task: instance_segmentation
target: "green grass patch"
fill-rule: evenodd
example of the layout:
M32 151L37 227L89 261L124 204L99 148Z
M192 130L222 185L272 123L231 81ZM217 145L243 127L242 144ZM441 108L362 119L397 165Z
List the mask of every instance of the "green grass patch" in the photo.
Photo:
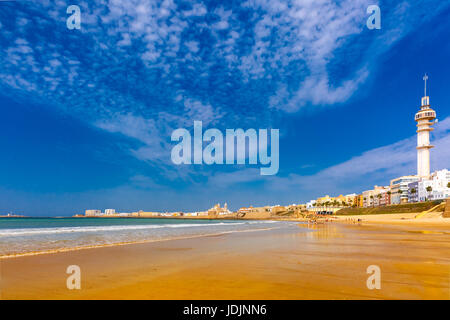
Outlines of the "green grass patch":
M409 213L417 213L428 210L442 202L443 201L438 200L434 201L430 201L417 203L413 203L394 205L386 206L382 207L366 208L344 208L336 212L336 215L358 215L381 214Z
M294 211L282 211L275 214L277 216L290 216L294 215Z

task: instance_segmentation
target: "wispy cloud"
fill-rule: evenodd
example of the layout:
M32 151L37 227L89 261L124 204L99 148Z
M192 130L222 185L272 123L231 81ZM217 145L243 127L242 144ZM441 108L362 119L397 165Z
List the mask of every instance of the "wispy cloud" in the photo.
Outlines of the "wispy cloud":
M236 111L225 99L218 99L225 87L252 87L254 82L264 80L272 89L268 93L265 85L259 89L266 99L264 109L271 107L292 112L304 105L325 105L344 101L352 95L370 74L367 64L413 28L418 18L417 10L408 10L406 2L397 3L393 10L383 11L383 25L387 31L382 33L368 33L365 27L367 5L375 3L368 0L348 0L337 3L331 0L309 1L285 1L251 0L239 4L180 3L176 1L133 0L129 1L111 1L81 2L83 23L80 31L69 33L65 28L65 2L35 1L13 5L14 17L5 22L1 37L3 67L0 78L3 84L44 97L61 105L68 105L63 97L71 96L72 109L81 104L91 111L118 109L166 108L175 113L179 112L172 98L154 103L141 97L143 91L157 92L173 98L181 91L184 97L210 104L213 109L227 107ZM346 66L348 75L336 77L331 70L345 59L349 49L362 52ZM427 10L427 18L438 14L446 5L442 4ZM219 83L221 88L211 87L211 79ZM419 8L426 7L429 1L416 3ZM229 90L233 96L244 92ZM68 42L55 41L62 37ZM194 87L189 85L190 80L196 83Z
M272 187L284 189L287 188L298 188L309 193L317 193L318 196L324 192L334 193L339 192L360 192L364 189L370 189L374 184L389 185L390 179L405 175L409 175L417 173L416 164L416 139L416 135L394 143L367 151L344 162L330 167L308 176L304 176L293 174L286 178L274 178ZM432 143L436 148L431 150L431 166L432 170L438 170L450 167L450 117L447 117L436 125L436 129L433 133L432 138Z
M383 13L383 33L368 32L365 27L367 5L375 3L368 0L346 0L337 2L329 0L308 1L250 0L241 3L164 1L147 0L111 1L79 1L82 14L82 29L69 31L65 26L67 4L62 1L31 1L2 4L0 41L2 66L0 70L0 88L4 94L53 106L106 131L127 136L140 142L141 147L130 146L129 151L139 159L156 164L164 163L170 154L170 130L191 125L193 120L202 120L204 124L228 127L268 127L279 124L284 116L278 111L295 112L306 106L330 105L348 100L369 77L378 56L387 50L422 21L421 12L426 12L429 19L448 7L448 3L435 4L430 1L418 1L410 11L407 2L396 3ZM346 56L355 52L353 60Z
M263 182L265 193L295 191L305 200L309 197L316 197L327 194L359 192L372 188L374 184L383 185L389 185L391 179L404 175L413 175L417 172L416 165L416 135L412 137L384 146L369 150L346 161L321 170L314 174L308 175L291 174L285 177L266 177L262 180L257 169L249 169L213 175L208 182L211 187L218 186L226 188L235 187L248 182ZM433 171L450 167L450 116L436 125L436 129L433 133L432 144L436 147L431 154L431 167Z

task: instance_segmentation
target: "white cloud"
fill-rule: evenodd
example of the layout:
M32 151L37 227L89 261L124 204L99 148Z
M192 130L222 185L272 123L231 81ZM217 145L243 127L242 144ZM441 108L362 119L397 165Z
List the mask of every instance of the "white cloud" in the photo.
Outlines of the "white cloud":
M228 187L237 186L241 183L260 181L265 184L264 192L296 192L300 195L311 197L321 196L325 194L338 194L358 192L372 188L374 184L383 185L389 185L391 179L404 175L416 174L416 135L392 144L369 150L344 162L331 166L312 175L305 175L291 174L286 177L274 176L260 176L258 169L239 169L233 172L221 173L211 176L207 183L211 186L219 186ZM450 169L450 116L436 125L431 142L435 147L431 153L431 165L432 171L443 169Z
M251 0L238 4L220 6L209 12L220 18L210 23L205 19L208 9L203 2L191 3L190 7L180 9L173 0L156 1L152 0L108 1L102 0L95 3L81 1L79 5L82 9L82 36L94 41L98 47L75 68L67 69L67 60L77 60L72 56L67 56L67 49L49 39L33 49L26 39L30 23L23 23L28 17L26 12L17 11L16 42L4 48L7 53L0 77L5 83L17 85L17 81L11 81L11 75L21 78L21 82L30 84L25 88L35 88L37 95L46 96L53 102L55 95L68 95L62 84L88 81L92 80L98 91L107 92L110 88L104 86L103 77L99 72L104 69L89 68L88 64L117 67L117 60L138 57L145 63L147 71L158 68L167 77L184 74L178 69L185 67L198 72L199 76L209 76L211 63L200 58L212 58L228 63L227 75L240 71L244 81L278 78L269 106L293 113L305 105L326 105L346 101L369 76L370 62L408 32L415 27L422 11L430 6L428 1L419 1L416 6L420 9L412 10L407 2L399 2L388 16L383 15L383 32L374 33L370 45L354 48L364 52L362 61L354 61L355 65L348 65L349 74L337 80L330 75L329 67L345 59L336 54L336 50L346 46L354 36L360 35L365 28L367 5L378 3L368 0L346 0L338 2L331 0L301 1ZM29 3L36 10L41 9L56 21L64 21L66 2L37 1ZM212 37L208 41L211 57L199 57L200 39L193 39L190 33L192 27ZM439 13L446 5L441 3L431 11L427 9L427 18ZM95 96L91 91L78 88L78 96ZM239 14L246 9L250 10L248 21L243 21ZM62 54L57 60L61 65L52 64L56 58L52 54ZM20 70L16 68L22 60L27 62ZM304 69L296 70L300 61ZM42 21L48 26L51 21ZM44 59L36 60L37 55ZM291 78L295 81L287 84ZM96 96L92 101L100 100ZM105 103L110 103L111 96Z
M256 80L253 89L269 78L268 85L277 89L272 92L254 90L250 93L255 100L265 95L271 96L270 106L293 113L306 104L319 105L346 101L369 76L372 52L376 57L394 43L388 39L399 39L415 26L425 8L429 17L435 16L447 4L441 4L430 9L426 0L418 3L420 10L411 12L405 2L398 3L389 19L384 19L383 25L391 23L390 28L374 36L373 45L360 49L368 52L360 66L349 66L351 70L345 78L333 79L328 68L341 59L335 50L345 47L347 40L360 34L365 27L366 7L375 3L368 0L345 0L338 3L330 0L300 1L250 0L240 4L222 5L211 12L202 2L194 3L183 11L173 0L157 1L153 0L105 1L96 2L80 1L82 12L82 30L66 35L67 30L55 28L58 23L65 25L65 2L41 1L29 2L33 10L42 12L45 18L33 27L34 43L29 31L31 23L23 23L29 12L17 10L16 27L13 34L2 27L0 57L3 66L0 70L0 85L6 93L19 98L22 94L29 100L56 106L62 110L112 133L118 133L140 141L143 146L130 152L138 158L147 161L164 162L170 150L167 140L172 130L178 127L191 127L194 120L202 120L206 127L231 119L243 123L266 123L272 126L267 104L254 111L251 98L248 108L234 109L232 105L221 105L231 92L238 91L251 81ZM73 49L49 36L39 26L51 27L55 35L63 35L75 41L83 40L87 47ZM224 90L218 94L212 91L216 62L223 70L223 77L216 80ZM190 27L209 36L195 38ZM292 75L298 75L298 83L286 84ZM248 9L248 21L243 21L239 14ZM195 83L190 90L183 88L183 80L189 84ZM204 16L217 15L211 23ZM193 73L192 78L185 78L187 70ZM299 60L305 69L297 70ZM270 80L278 77L274 84Z
M320 193L329 192L341 193L346 192L360 192L364 189L369 189L375 184L389 185L390 180L400 176L414 174L417 172L416 165L416 135L389 145L384 146L367 151L344 162L330 167L320 171L314 175L304 176L293 174L286 178L278 178L273 181L274 185L271 186L283 189L288 188L298 188L304 191ZM431 143L436 146L431 152L431 167L433 171L446 168L450 169L450 117L447 117L436 125L436 129L432 136Z
M98 121L94 124L100 128L113 133L119 133L123 135L137 140L144 145L136 149L132 149L131 153L141 160L150 161L163 165L171 165L170 158L170 151L173 145L171 143L170 138L172 131L178 128L192 128L194 121L202 121L204 127L213 125L222 118L222 114L213 109L210 104L206 104L187 98L183 99L184 109L181 116L163 111L156 114L153 119L148 119L140 115L129 114L116 114L112 117Z
M331 84L330 78L327 67L335 58L334 51L345 43L344 39L363 32L367 5L375 3L365 0L352 0L336 2L331 0L309 1L291 1L288 6L284 1L262 0L252 0L245 3L248 7L263 9L266 13L255 27L255 43L250 54L244 57L240 69L251 78L265 76L263 65L269 65L274 69L281 69L290 68L291 62L304 61L308 72L300 82L296 91L288 90L285 84L281 84L271 101L271 106L289 112L296 111L305 104L331 104L344 101L350 97L367 76L367 71L360 68L347 79L342 79L336 84ZM275 31L278 40L273 39L270 34ZM278 42L274 50L274 41ZM300 71L303 75L305 70Z

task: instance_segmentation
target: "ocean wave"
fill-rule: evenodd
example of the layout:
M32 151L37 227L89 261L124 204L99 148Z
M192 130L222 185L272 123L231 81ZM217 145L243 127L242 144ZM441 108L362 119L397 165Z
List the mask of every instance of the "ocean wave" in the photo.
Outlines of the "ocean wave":
M263 228L257 228L238 230L218 231L214 233L184 235L161 238L119 241L111 242L93 243L87 244L71 243L73 245L52 247L45 246L43 247L39 245L25 248L24 247L20 248L4 250L3 251L0 245L0 260L5 259L26 256L31 256L43 254L47 254L65 252L97 248L118 246L165 241L189 239L202 237L241 232L259 232L278 228L276 227L267 227Z
M230 227L238 225L249 224L262 224L273 223L276 221L248 221L244 222L237 222L223 223L225 222L213 223L197 224L193 223L179 224L132 225L106 226L96 226L74 227L39 228L6 229L0 229L0 237L28 236L37 235L46 235L70 233L102 232L112 232L129 231L144 230L168 228L186 228L201 227L230 226Z

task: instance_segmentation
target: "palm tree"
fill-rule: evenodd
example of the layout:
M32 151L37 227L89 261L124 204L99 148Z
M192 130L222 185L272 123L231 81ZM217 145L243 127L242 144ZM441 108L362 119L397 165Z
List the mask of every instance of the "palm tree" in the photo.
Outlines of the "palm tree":
M447 188L450 188L450 182L447 183Z
M372 207L374 207L374 203L373 199L374 199L373 195L370 195L370 199L373 201L371 201L372 203Z
M380 206L380 200L382 197L382 195L380 194L377 195L378 201L378 206Z
M410 191L410 192L413 196L416 192L416 189L414 188L413 187Z
M428 193L430 199L430 192L432 191L432 187L431 186L427 186L426 189L426 190Z
M391 203L391 194L392 194L390 190L387 192L387 193L389 197L389 206Z
M325 204L325 210L327 213L328 206L331 204L330 201L326 201Z

